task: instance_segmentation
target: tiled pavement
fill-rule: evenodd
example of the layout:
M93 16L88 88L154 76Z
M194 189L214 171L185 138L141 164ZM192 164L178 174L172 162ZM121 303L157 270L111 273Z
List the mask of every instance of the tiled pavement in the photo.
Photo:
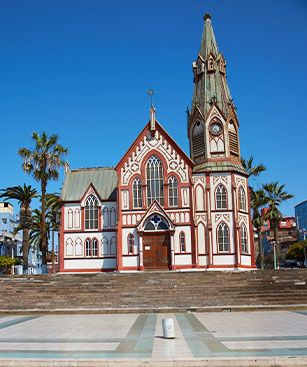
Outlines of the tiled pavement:
M252 359L262 361L262 365L270 358L288 357L288 364L307 365L307 334L307 311L291 312L287 311L263 312L240 312L160 314L123 314L75 315L18 316L0 317L0 366L27 365L38 365L33 362L44 361L44 366L61 360L63 364L77 366L76 362L94 361L91 365L115 365L115 361L122 360L121 366L128 365L131 361L158 362L157 366L163 366L161 361L174 363L178 361L178 365L196 365L196 361L215 361L245 360ZM162 337L162 321L165 317L174 319L176 338L167 340ZM180 361L190 361L189 364L180 363Z

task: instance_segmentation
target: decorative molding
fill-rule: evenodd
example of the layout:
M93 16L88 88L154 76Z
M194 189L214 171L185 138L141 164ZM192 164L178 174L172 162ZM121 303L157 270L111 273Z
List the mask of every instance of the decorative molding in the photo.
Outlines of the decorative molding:
M121 170L122 182L123 185L127 185L132 175L138 173L141 175L141 163L144 157L150 150L155 149L160 152L168 163L167 168L167 174L172 172L176 172L184 183L189 181L188 171L188 167L185 162L163 136L156 129L154 137L149 138L145 135L139 144L131 154L128 159L124 164Z
M247 216L244 216L239 214L238 219L239 219L239 223L240 225L243 221L247 226L248 224Z
M205 224L207 224L207 215L205 214L201 214L199 215L195 215L195 219L194 221L197 226L200 222L201 222Z
M228 214L216 214L215 217L215 222L218 223L218 222L223 220L223 219L228 222L230 222L230 215Z
M241 183L245 189L245 186L246 180L242 179L244 178L236 177L236 184L238 187Z

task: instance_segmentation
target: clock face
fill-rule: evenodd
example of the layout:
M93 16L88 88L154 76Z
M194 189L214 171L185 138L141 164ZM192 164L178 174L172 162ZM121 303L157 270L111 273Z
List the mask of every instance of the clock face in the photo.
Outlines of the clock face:
M219 122L215 122L210 125L210 132L214 135L219 135L222 131L222 127L220 123Z

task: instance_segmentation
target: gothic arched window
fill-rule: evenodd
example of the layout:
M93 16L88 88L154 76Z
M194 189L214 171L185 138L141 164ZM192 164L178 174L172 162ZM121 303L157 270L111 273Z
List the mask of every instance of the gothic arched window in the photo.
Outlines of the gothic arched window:
M216 192L216 209L227 209L227 192L226 188L222 185L221 184L217 187Z
M152 155L149 159L147 163L147 201L149 206L155 199L162 205L164 205L164 192L163 183L164 185L163 178L163 168L162 163L158 157Z
M247 229L244 223L243 223L240 228L240 232L241 244L242 253L248 253L248 249L247 234Z
M186 252L186 248L185 233L183 232L181 232L179 236L180 250L180 252Z
M76 228L80 228L80 209L78 208L74 210L76 211L74 213L75 217L75 226Z
M239 209L243 211L246 211L246 196L244 188L241 186L240 186L238 194L239 202Z
M91 241L88 237L85 241L85 255L86 257L90 257L91 255Z
M221 252L228 252L229 250L229 229L226 223L223 222L219 224L217 232L218 238L218 251Z
M95 237L93 240L92 238L91 249L91 256L93 257L97 257L98 255L98 241Z
M90 195L87 199L86 201L85 212L85 229L98 229L98 201L94 195Z
M134 237L132 233L129 233L127 237L128 250L128 254L134 254Z
M114 207L113 206L110 210L110 227L115 227L116 225L116 211Z
M196 123L194 125L192 132L192 138L193 156L194 158L203 154L204 152L205 147L204 128L204 124L200 121L196 121Z
M66 241L66 256L73 256L73 242L71 238L68 238Z
M69 229L73 228L73 211L74 210L70 209L68 211L68 227Z
M166 230L169 228L167 223L164 218L156 214L154 214L148 219L144 227L144 230L152 231L159 230Z
M81 238L78 237L75 242L75 255L78 256L83 256L83 246Z
M95 238L91 239L87 238L85 241L85 256L88 257L97 257L98 255L98 240Z
M176 178L177 177L170 177L168 181L169 186L168 188L169 202L169 206L174 207L178 206L178 182Z
M107 207L104 207L103 212L103 225L104 229L105 227L109 227L110 225L109 210Z
M101 241L101 250L100 252L102 256L110 255L110 252L108 240L104 235Z
M117 250L116 249L116 237L113 236L110 241L110 255L116 255Z
M142 188L140 178L139 180L138 178L133 181L133 188L132 186L133 192L133 207L136 208L142 208Z

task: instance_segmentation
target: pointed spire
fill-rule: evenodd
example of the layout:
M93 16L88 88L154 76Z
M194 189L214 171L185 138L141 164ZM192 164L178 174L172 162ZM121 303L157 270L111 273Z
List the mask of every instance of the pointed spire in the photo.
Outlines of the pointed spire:
M203 18L204 20L204 25L200 48L197 60L193 63L194 81L195 85L192 103L192 110L197 105L206 119L207 115L213 104L216 104L226 116L232 101L226 78L226 62L222 54L218 48L214 33L210 14L206 13Z
M206 13L203 18L204 20L204 25L201 43L199 54L201 56L206 60L207 56L211 53L216 57L218 53L218 48L215 37L214 32L212 27L211 16L209 13Z

